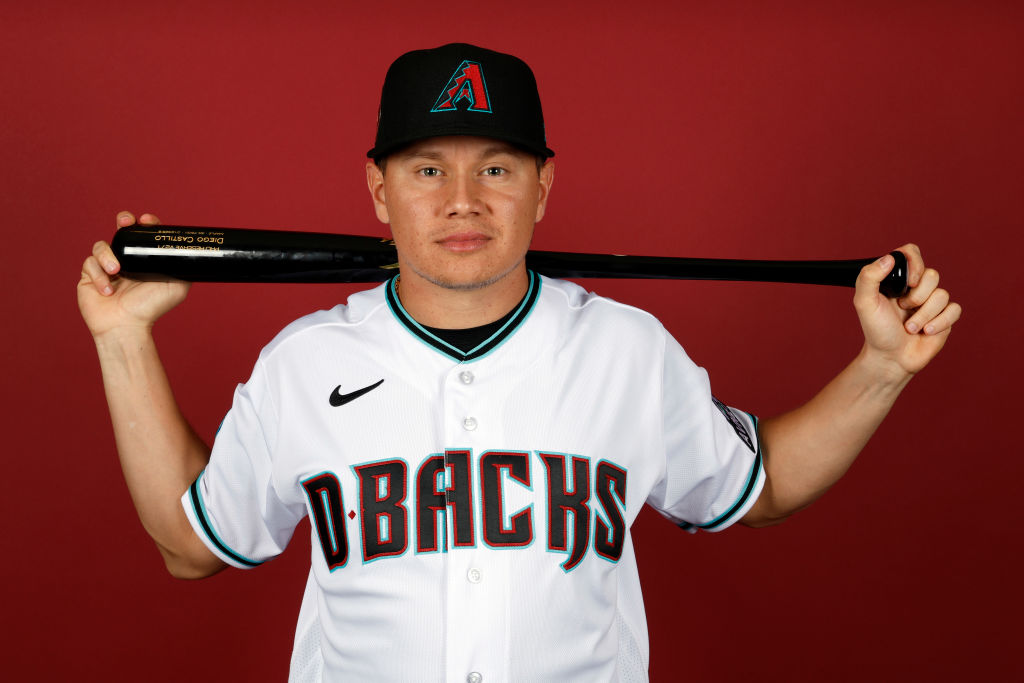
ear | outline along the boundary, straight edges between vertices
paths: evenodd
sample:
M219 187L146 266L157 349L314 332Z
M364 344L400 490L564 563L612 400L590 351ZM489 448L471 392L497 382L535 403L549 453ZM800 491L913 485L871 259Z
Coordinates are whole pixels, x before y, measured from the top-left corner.
M366 172L368 188L372 198L376 215L379 221L386 224L389 224L389 216L386 204L384 174L379 167L373 161L366 163Z
M539 177L538 179L540 190L538 197L538 204L536 213L535 222L539 222L544 216L548 199L554 176L554 164L553 160L547 159L539 171Z

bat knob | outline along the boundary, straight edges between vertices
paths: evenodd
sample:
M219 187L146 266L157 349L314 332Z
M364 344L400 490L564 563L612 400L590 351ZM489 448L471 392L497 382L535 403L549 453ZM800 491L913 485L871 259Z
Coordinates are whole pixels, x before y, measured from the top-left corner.
M890 298L897 298L906 294L908 287L907 279L908 277L908 266L906 257L901 251L894 251L890 253L895 258L895 263L891 271L882 282L880 286L881 293Z

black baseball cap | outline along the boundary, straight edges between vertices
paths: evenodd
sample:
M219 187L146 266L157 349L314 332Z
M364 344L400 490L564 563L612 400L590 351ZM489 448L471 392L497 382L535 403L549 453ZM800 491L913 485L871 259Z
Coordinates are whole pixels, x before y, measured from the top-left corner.
M388 70L383 84L375 145L366 155L377 160L413 142L430 137L454 135L473 135L505 141L542 158L552 157L554 153L546 144L541 104L534 74L525 62L514 56L463 43L454 43L435 48L408 52L394 61Z

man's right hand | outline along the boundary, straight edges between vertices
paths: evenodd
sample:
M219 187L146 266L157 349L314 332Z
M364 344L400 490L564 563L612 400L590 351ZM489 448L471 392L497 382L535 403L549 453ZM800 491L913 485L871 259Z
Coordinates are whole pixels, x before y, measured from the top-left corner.
M107 241L99 241L94 245L92 254L83 263L81 277L77 287L78 304L82 315L91 333L97 338L119 330L150 329L157 319L184 300L189 290L190 283L174 279L159 281L140 281L118 277L120 265ZM118 230L136 223L135 217L129 212L123 211L117 214L116 223ZM143 225L158 225L160 219L149 213L140 215L139 223Z

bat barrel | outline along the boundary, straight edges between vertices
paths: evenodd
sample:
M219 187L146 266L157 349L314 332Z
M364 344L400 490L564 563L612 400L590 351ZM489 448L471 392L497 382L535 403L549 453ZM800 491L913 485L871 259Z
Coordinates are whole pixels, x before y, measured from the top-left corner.
M194 282L381 282L392 276L397 268L397 254L392 241L372 237L324 233L228 228L213 228L165 225L151 226L136 225L117 231L110 245L121 264L122 274L137 279L150 279L169 276Z

